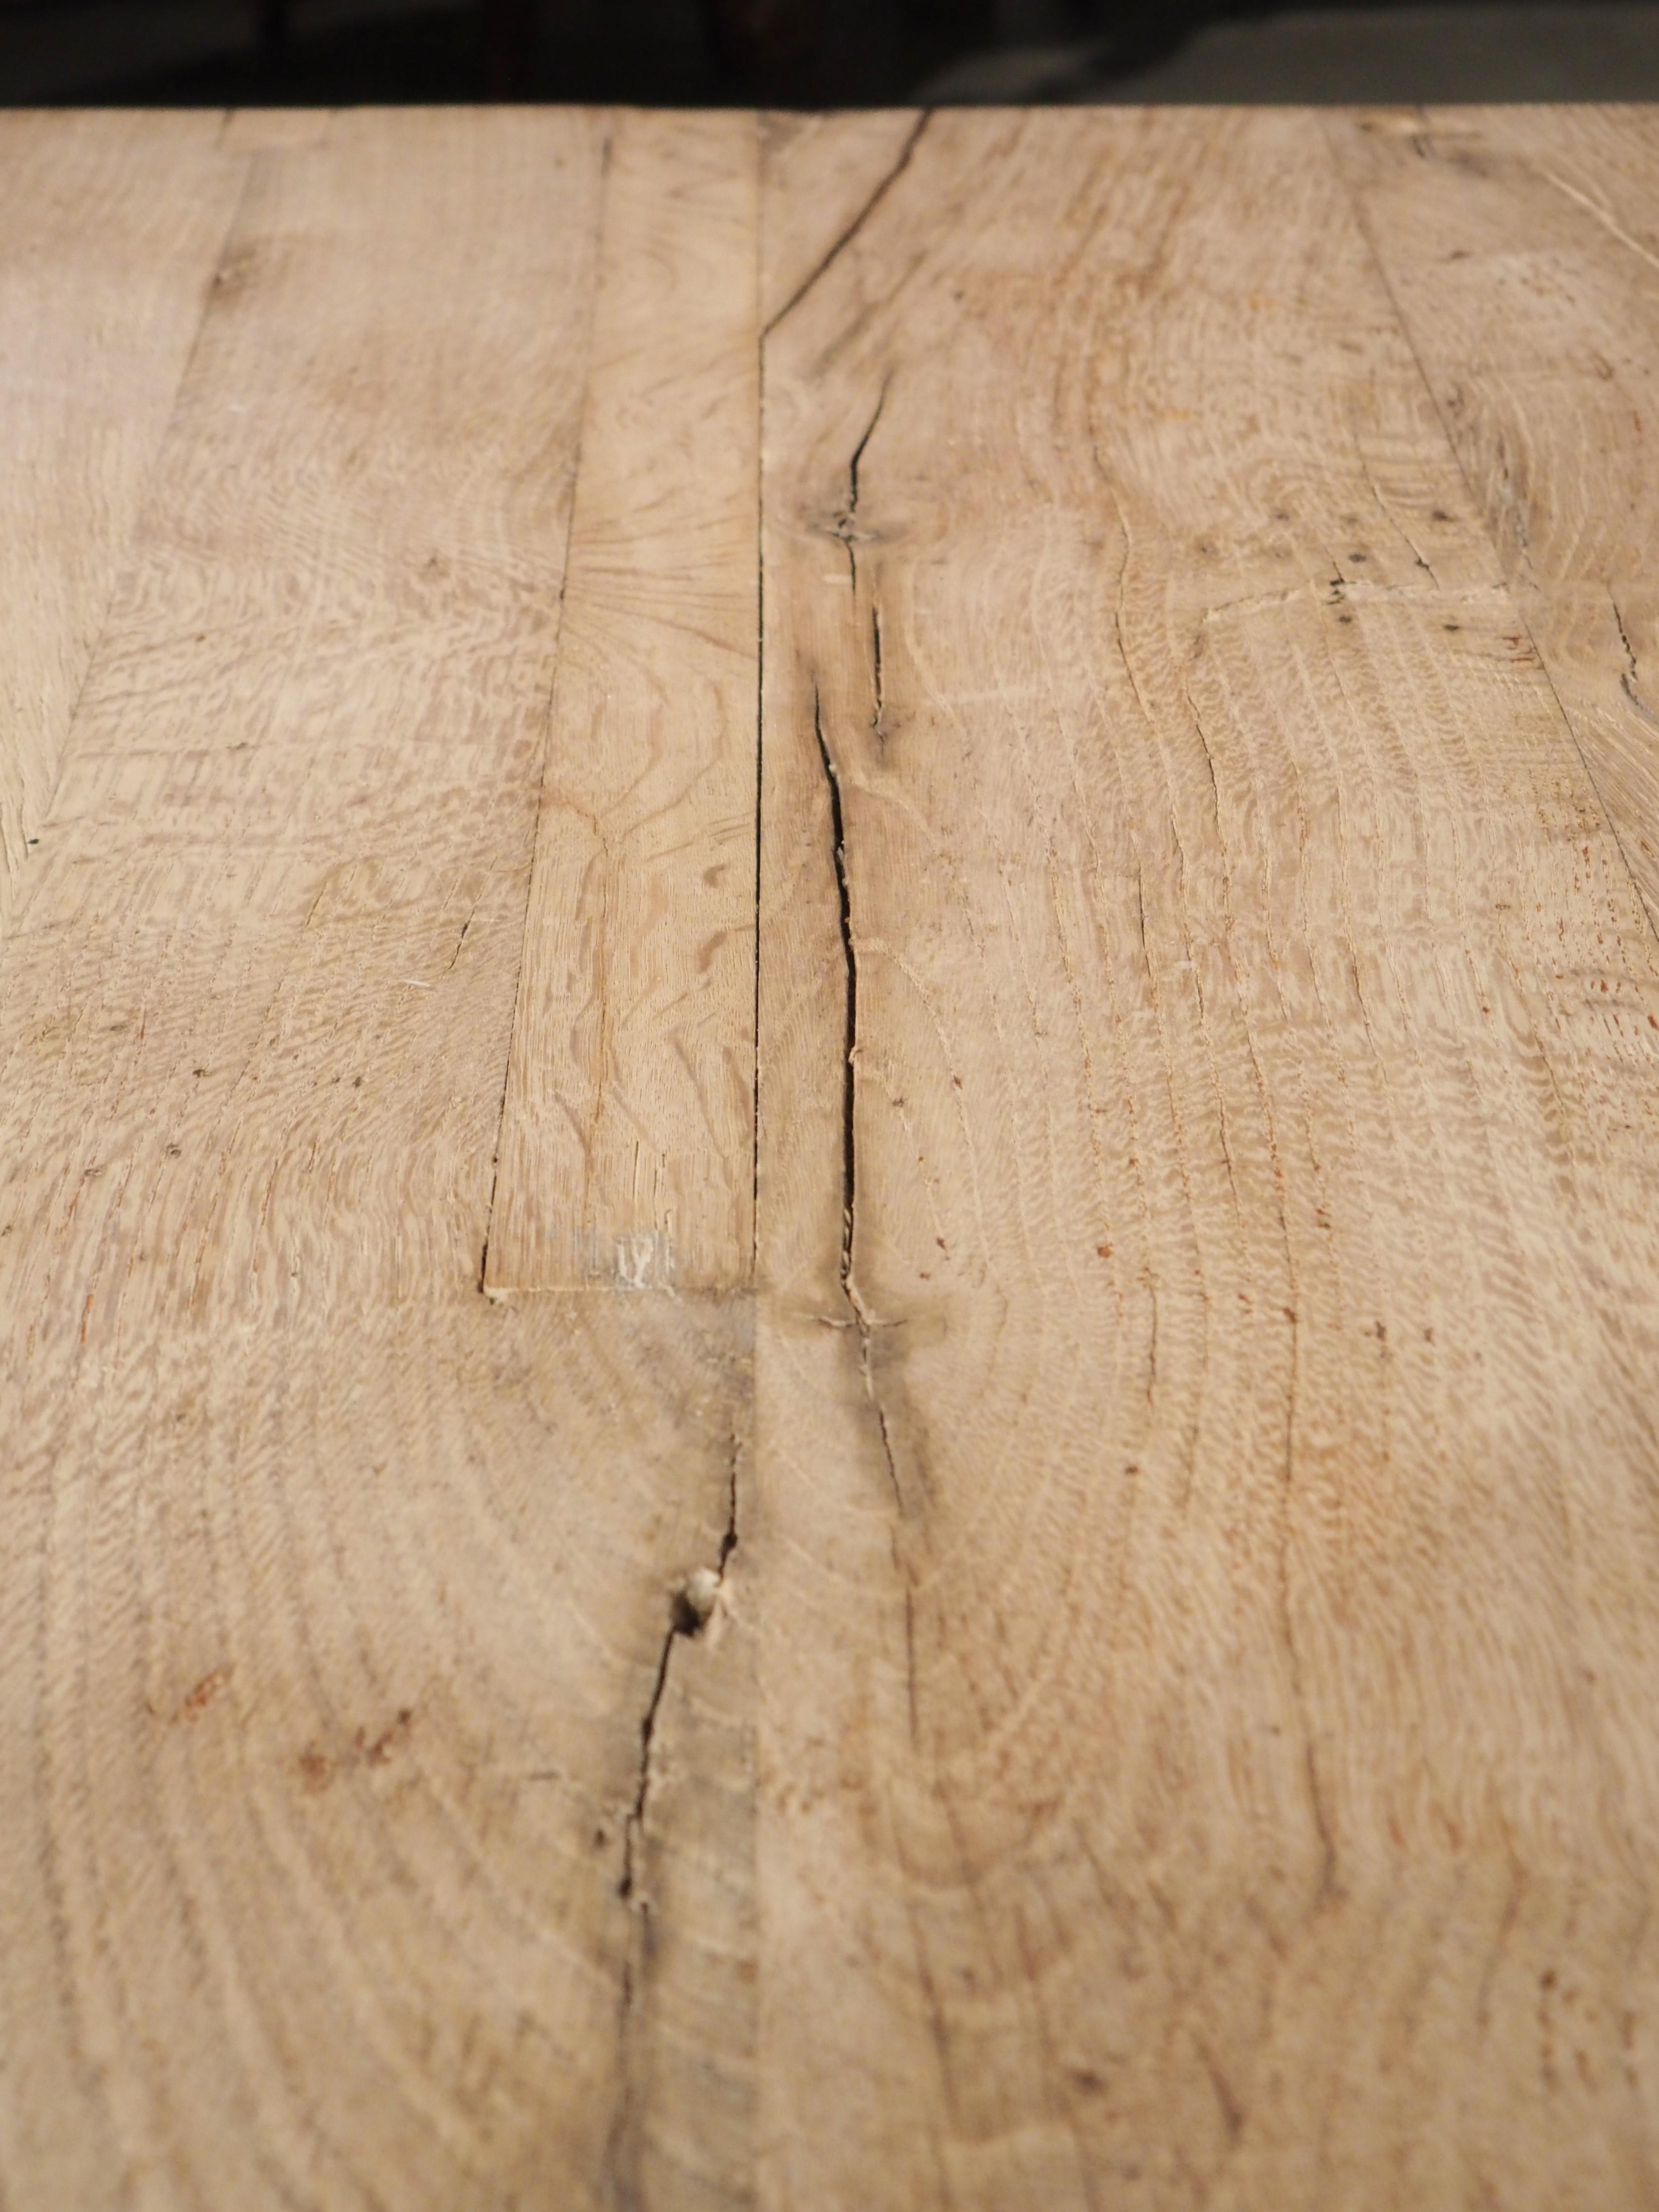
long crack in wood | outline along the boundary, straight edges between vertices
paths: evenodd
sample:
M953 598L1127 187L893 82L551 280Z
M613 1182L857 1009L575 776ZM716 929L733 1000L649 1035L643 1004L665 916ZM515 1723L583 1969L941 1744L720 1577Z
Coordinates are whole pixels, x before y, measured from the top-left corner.
M860 1374L878 1430L890 1481L901 1513L905 1506L885 1410L877 1389L872 1359L872 1340L878 1324L863 1304L853 1271L857 1202L856 1118L858 1030L858 961L853 927L842 788L839 775L823 732L821 695L815 684L813 697L814 733L829 793L839 927L845 981L842 1097L842 1197L839 1283L858 1334Z
M618 1895L625 1901L633 1902L635 1882L635 1850L644 1826L651 1777L651 1756L656 1723L665 1689L674 1644L681 1632L677 1611L662 1644L652 1692L640 1729L640 1753L635 1794L623 1830L623 1868L618 1884ZM648 1906L641 1900L637 1908L642 1912L648 1911Z
M635 1901L636 1850L644 1828L652 1776L652 1753L656 1726L677 1640L698 1638L713 1615L732 1556L738 1546L738 1470L741 1454L740 1439L733 1433L729 1462L726 1524L720 1540L715 1567L694 1571L675 1589L651 1695L640 1727L640 1755L635 1800L624 1823L623 1863L617 1893L624 1901ZM642 1914L648 1913L648 1905L641 1899L635 1907Z
M860 496L860 468L862 459L882 416L887 395L887 383L884 383L872 417L854 448L848 465L848 498L834 525L834 534L841 539L847 550L852 588L856 592L858 578L856 545L858 535L856 523Z
M844 818L840 781L823 731L821 696L816 684L813 696L814 733L828 788L830 809L834 868L838 896L838 915L844 975L844 1038L842 1085L842 1192L840 1282L844 1295L855 1305L850 1288L852 1242L856 1194L856 1139L855 1125L858 963L852 935L850 894L846 865Z
M739 1474L743 1442L735 1429L731 1436L727 1480L727 1513L714 1567L696 1571L676 1589L647 1706L640 1727L640 1756L635 1794L623 1827L623 1866L617 1893L636 1918L640 1945L635 1960L623 1959L621 1972L617 2032L622 2055L621 2090L605 2154L615 2198L628 2204L637 2201L637 2188L630 2172L630 2158L637 2153L635 2138L635 2085L632 2057L636 2002L651 1960L651 1901L636 1888L636 1855L644 1830L651 1785L653 1741L677 1640L698 1638L711 1619L732 1556L738 1546Z

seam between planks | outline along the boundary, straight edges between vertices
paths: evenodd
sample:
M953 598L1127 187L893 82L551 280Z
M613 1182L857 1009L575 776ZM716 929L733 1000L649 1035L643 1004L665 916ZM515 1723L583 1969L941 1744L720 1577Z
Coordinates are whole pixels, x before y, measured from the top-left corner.
M760 112L756 111L754 137L756 174L754 259L756 342L755 540L757 647L756 681L756 754L754 845L753 996L751 1084L751 1238L750 1283L751 1290L759 1280L761 1119L761 978L759 953L763 884L763 798L765 701L765 383L768 327L763 323L767 173L765 140Z

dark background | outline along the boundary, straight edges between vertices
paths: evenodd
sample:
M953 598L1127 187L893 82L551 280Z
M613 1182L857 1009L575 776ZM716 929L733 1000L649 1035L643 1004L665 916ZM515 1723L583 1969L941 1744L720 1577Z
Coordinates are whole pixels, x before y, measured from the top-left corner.
M1242 0L0 0L0 102L345 103L486 99L821 106L1000 100L1368 100L1659 98L1659 6L1620 0L1329 1L1324 7L1273 8Z

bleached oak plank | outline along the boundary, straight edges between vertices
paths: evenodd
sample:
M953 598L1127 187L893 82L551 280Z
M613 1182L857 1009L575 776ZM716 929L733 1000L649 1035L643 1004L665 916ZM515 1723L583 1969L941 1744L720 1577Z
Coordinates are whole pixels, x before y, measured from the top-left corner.
M748 1281L752 1261L755 866L757 697L757 141L753 115L623 116L611 149L594 337L555 696L490 1235L488 1287L497 1294L596 1280L637 1288L731 1287Z
M340 118L330 152L257 161L165 449L128 580L89 678L34 863L40 878L0 972L9 1057L1 1151L15 1316L87 1335L201 1311L252 1316L477 1285L541 769L591 304L603 124L562 116L455 114Z
M1639 797L1530 639L1544 591L1634 585L1640 484L1565 495L1567 430L1504 506L1420 371L1332 159L1333 142L1370 222L1410 205L1388 149L1295 113L710 118L459 113L229 119L220 149L247 182L0 959L0 2197L20 2204L796 2207L1623 2207L1652 2201L1659 1524L1659 954L1638 894ZM1539 356L1644 308L1640 120L1463 118L1423 235L1477 190L1490 245L1549 165L1574 222L1546 268L1495 246L1463 312L1496 353L1507 252L1540 306ZM759 1006L756 1006L757 465L765 511ZM1583 632L1595 682L1640 696L1642 617L1634 660ZM1599 421L1576 355L1552 400Z
M902 179L768 340L757 1404L763 2202L776 2206L1644 2204L1654 2189L1656 1571L1659 1571L1659 967L1639 900L1310 115L935 116Z
M0 941L26 886L42 817L51 800L69 721L135 526L144 489L205 303L207 286L243 185L246 164L219 149L220 117L25 113L0 116L0 393L3 394L6 462L0 474L0 603L6 610L5 643L0 653Z
M722 2033L694 2052L673 2039L678 1956L708 1984L743 1937L742 1804L684 1791L650 1758L713 1728L743 1639L709 1624L706 1691L666 1667L676 1579L723 1554L748 1425L747 1310L598 1297L510 1314L480 1296L479 1273L525 915L591 318L605 118L449 114L336 118L328 147L255 160L119 594L75 719L27 907L0 953L0 1419L8 1544L0 1684L0 2194L40 2205L602 2205L653 2164L693 2163L718 2198L720 2145L663 2101L745 2112L745 1987L722 1992ZM646 1954L658 1888L700 1914L702 1929ZM725 1823L720 1894L671 1844Z
M1650 459L1656 428L1655 349L1659 342L1659 228L1653 218L1659 174L1659 116L1653 109L1569 107L1385 112L1332 119L1332 137L1406 326L1516 596L1655 923L1659 927L1659 699L1650 682L1659 621L1651 553L1659 521L1659 479Z
M732 2194L708 2179L746 2113L745 2001L752 2007L752 1959L735 1978L717 1917L744 1865L726 1806L718 1886L659 1838L696 1825L674 1759L708 1701L695 1679L733 1664L736 1638L670 1670L645 1845L632 1845L647 1898L684 1908L647 1960L646 1919L618 1893L676 1572L717 1554L749 1406L746 1312L611 1293L493 1308L476 1293L243 1322L186 1324L8 1374L1 1877L7 1939L0 1965L0 2168L9 2202L46 2205L531 2207L610 2207L633 2176L690 2166L710 2203L741 2202L748 2152ZM688 1965L716 2026L692 2051L671 2033Z

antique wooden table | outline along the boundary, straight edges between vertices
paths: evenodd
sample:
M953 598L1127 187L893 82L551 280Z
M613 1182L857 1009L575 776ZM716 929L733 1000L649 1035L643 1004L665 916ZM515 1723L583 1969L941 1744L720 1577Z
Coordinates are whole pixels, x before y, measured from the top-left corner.
M994 112L804 118L507 111L0 119L0 574L5 613L0 767L0 2202L35 2208L847 2208L847 2212L1651 2207L1659 2171L1659 112Z

